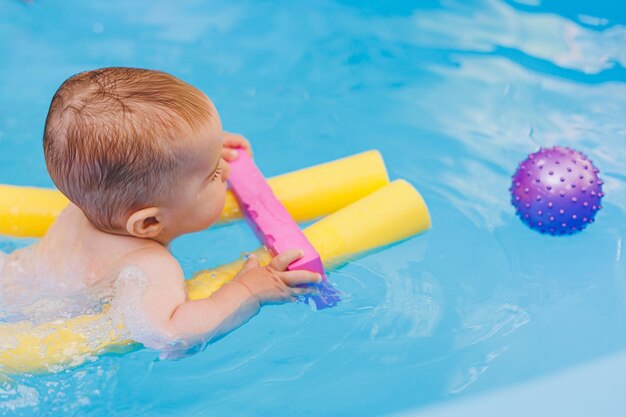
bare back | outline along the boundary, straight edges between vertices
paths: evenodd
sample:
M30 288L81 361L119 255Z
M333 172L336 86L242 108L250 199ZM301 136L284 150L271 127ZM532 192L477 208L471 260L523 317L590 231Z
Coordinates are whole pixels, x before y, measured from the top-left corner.
M102 232L93 226L76 206L71 204L60 215L42 239L36 244L16 251L5 258L0 266L0 289L2 293L2 306L25 305L36 301L43 296L57 298L103 290L111 286L117 277L125 259L131 254L142 249L167 250L157 243L152 241Z

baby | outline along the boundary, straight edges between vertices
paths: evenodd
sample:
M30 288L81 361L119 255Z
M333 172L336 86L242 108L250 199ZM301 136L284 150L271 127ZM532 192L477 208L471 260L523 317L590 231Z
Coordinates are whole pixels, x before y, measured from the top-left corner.
M213 104L201 91L165 72L132 68L105 68L75 75L64 82L53 97L45 125L44 150L48 170L56 186L71 202L37 244L27 250L18 251L11 257L32 269L30 276L45 277L47 294L70 294L96 287L115 287L112 304L121 306L131 337L149 347L165 350L178 346L187 346L221 336L242 324L255 315L263 304L289 302L313 291L311 284L321 282L319 274L307 271L286 271L287 266L302 256L302 251L295 249L278 254L267 267L260 267L256 258L251 255L238 275L208 298L191 301L187 297L182 269L167 247L178 236L207 228L217 220L223 209L229 171L228 161L236 157L238 149L250 153L250 146L243 136L223 132L219 116Z

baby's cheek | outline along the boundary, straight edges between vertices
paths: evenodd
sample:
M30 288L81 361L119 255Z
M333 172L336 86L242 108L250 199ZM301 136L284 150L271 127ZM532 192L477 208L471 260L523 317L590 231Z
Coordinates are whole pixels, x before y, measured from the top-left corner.
M222 213L225 205L225 192L222 192L222 193L215 195L213 200L211 204L212 204L211 210L210 210L212 214L215 218L219 217Z
M203 196L202 201L199 201L197 208L201 211L200 215L204 218L205 223L205 228L214 223L220 216L224 208L225 202L225 187L212 187L212 189Z

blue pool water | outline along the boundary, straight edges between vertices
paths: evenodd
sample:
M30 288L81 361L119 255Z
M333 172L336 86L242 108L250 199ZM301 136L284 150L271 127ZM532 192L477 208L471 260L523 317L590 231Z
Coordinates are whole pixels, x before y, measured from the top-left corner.
M253 143L257 164L269 176L373 148L381 150L392 178L405 178L418 188L430 207L434 228L427 233L348 263L329 277L348 298L336 308L315 313L300 305L270 306L243 327L194 356L176 361L158 361L156 352L144 350L121 356L110 355L75 369L49 375L3 377L0 383L0 412L4 415L294 416L471 415L594 415L622 415L626 343L626 161L626 10L608 1L481 1L363 2L345 0L306 2L152 1L4 1L0 2L0 183L51 187L41 148L42 129L50 98L60 83L75 72L106 66L138 66L168 71L204 90L216 103L226 129L245 134ZM586 153L602 171L606 195L596 223L580 234L562 239L544 236L524 228L509 204L508 186L517 163L540 146L572 146ZM256 246L255 238L243 223L183 237L172 248L187 273L222 263ZM30 241L1 237L0 250L9 251Z

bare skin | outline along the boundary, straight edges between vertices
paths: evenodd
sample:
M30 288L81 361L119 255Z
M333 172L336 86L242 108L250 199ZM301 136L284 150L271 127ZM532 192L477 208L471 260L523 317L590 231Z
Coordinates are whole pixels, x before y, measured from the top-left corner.
M311 289L297 286L321 282L319 274L306 271L286 271L287 266L303 255L300 250L291 250L276 256L268 267L260 267L255 257L251 256L235 279L221 288L208 298L190 301L187 296L182 268L168 250L168 244L178 236L207 228L217 220L223 208L229 169L227 161L237 156L235 148L242 147L249 152L250 148L246 139L241 136L222 132L218 119L211 130L192 139L186 165L190 168L179 178L176 196L161 206L148 207L129 214L125 220L125 229L110 233L95 228L76 205L70 204L61 214L39 243L28 249L15 252L11 258L23 257L22 262L45 272L46 279L54 281L53 292L60 295L99 285L112 285L126 265L134 265L143 270L148 278L146 287L142 287L138 309L142 326L155 336L132 335L150 348L164 349L163 344L154 340L187 341L191 343L221 336L242 324L256 314L262 305L295 301L297 296L310 293ZM133 291L131 282L121 287L121 291Z

